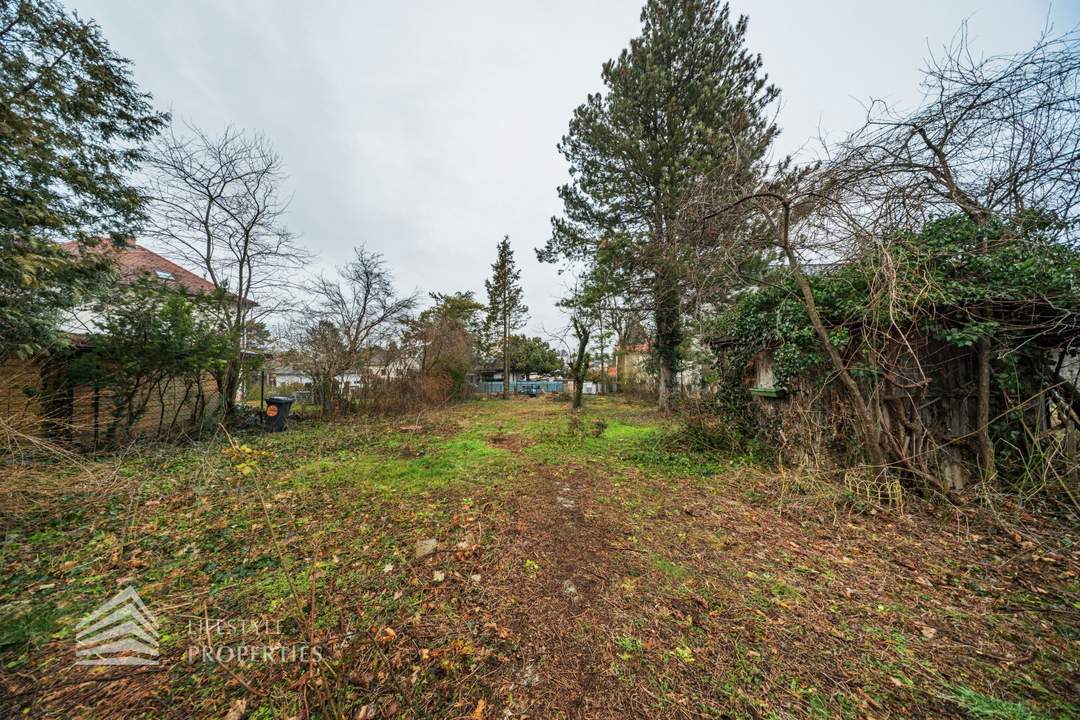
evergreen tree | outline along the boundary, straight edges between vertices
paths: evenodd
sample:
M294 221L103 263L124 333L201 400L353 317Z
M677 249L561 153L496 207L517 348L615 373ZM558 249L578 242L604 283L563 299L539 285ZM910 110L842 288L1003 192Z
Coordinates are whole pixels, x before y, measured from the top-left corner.
M571 182L559 188L565 214L553 220L553 236L537 256L543 261L585 261L631 280L640 296L651 299L660 372L659 405L666 410L677 371L683 308L688 273L702 261L701 249L689 241L694 223L684 210L693 190L705 181L734 193L752 183L752 169L766 152L777 131L766 115L778 92L761 72L762 60L745 49L746 17L731 21L728 7L713 0L649 0L642 12L643 31L617 59L604 64L602 74L605 92L592 95L575 111L559 149L570 165Z
M95 24L83 20L50 0L16 0L0 3L0 354L32 355L57 341L55 329L59 313L80 303L109 275L100 253L72 254L60 248L55 239L90 241L107 236L118 242L133 233L142 217L143 197L124 177L142 159L142 145L161 129L167 117L152 110L149 96L139 92L131 78L128 62L114 53Z
M509 341L511 361L510 365L525 373L528 381L532 374L548 374L561 370L562 362L557 352L541 338L537 337L530 338L524 335L512 335Z
M510 344L511 333L524 325L528 309L522 301L522 289L519 283L521 271L516 268L508 235L498 244L496 261L492 266L492 275L485 283L488 299L487 327L501 356L503 367L503 399L509 398Z

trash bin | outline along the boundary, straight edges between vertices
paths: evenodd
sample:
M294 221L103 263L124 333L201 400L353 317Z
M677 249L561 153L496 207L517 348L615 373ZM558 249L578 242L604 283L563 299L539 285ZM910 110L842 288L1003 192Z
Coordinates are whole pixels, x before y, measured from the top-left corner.
M275 396L266 398L266 406L264 414L264 420L265 428L271 432L277 432L286 430L286 422L291 406L295 400L291 397Z

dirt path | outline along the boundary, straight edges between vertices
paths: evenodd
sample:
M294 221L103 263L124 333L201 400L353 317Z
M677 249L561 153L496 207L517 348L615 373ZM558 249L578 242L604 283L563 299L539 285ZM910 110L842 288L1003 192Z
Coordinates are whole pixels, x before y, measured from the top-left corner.
M569 717L600 717L607 702L601 691L609 684L602 671L603 658L597 654L596 639L610 635L607 592L613 579L610 574L614 559L611 547L617 535L596 507L593 480L583 473L542 465L514 494L508 511L511 530L494 551L499 560L492 578L492 593L503 601L494 613L518 637L518 649L513 662L518 671L508 692L507 707L512 712L560 711Z

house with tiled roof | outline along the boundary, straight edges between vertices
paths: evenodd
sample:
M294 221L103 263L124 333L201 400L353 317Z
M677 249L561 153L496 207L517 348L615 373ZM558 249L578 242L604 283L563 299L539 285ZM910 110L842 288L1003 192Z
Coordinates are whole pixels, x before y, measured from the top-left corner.
M97 445L110 413L107 392L95 387L70 387L62 381L66 364L79 354L90 349L91 335L98 330L99 311L90 305L73 310L61 319L59 327L70 339L68 350L26 359L8 358L0 367L0 419L30 435L54 436L58 434L88 446ZM104 241L91 247L69 242L61 245L71 253L95 253L106 257L115 265L119 283L131 283L146 278L189 293L211 293L216 289L213 283L192 271L133 241L123 246ZM169 383L157 392L139 421L129 429L132 435L163 434L165 423L171 431L180 419L190 414L193 402L196 415L203 408L221 403L216 383L208 374L192 389L191 384Z
M120 247L105 241L94 246L88 247L75 242L62 243L62 247L73 253L92 253L109 258L115 266L121 283L132 283L144 278L149 278L170 287L192 293L213 293L216 289L214 283L203 277L134 241ZM84 336L94 331L94 323L98 314L88 306L73 310L61 323L62 330L75 337Z
M106 256L113 260L122 279L131 282L146 276L153 277L166 284L182 288L190 292L212 292L216 289L213 283L163 256L133 241L119 248L106 240L94 246L88 247L75 242L62 243L62 247L73 254L92 253Z

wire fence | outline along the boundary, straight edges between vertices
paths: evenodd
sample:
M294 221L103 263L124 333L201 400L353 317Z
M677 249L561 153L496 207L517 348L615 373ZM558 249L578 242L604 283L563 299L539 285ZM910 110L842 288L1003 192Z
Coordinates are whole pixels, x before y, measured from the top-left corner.
M561 381L511 381L510 386L510 394L527 394L532 395L548 393L558 393L563 391L565 384ZM475 384L476 390L483 394L501 394L503 390L503 381L480 381Z

